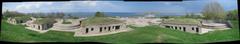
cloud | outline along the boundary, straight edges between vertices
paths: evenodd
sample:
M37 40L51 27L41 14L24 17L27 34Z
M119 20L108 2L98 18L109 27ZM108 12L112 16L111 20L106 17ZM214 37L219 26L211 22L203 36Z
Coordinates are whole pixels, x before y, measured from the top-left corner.
M20 3L20 4L16 6L15 10L25 10L38 9L43 6L52 5L54 3L52 2L24 2Z
M93 6L94 8L97 4L97 1L84 1L81 3L88 5L89 6Z

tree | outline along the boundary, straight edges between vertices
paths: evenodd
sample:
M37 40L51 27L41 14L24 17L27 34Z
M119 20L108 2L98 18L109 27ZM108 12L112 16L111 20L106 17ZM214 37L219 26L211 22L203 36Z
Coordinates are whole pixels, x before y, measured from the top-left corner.
M3 14L4 17L15 17L22 16L26 16L24 15L26 14L15 11L10 11L6 10Z
M104 17L105 15L104 14L100 12L96 12L95 15L95 17Z
M167 19L171 17L169 16L164 16L162 17L161 18Z
M205 6L205 9L204 7L202 14L203 12L204 19L208 19L217 20L225 20L226 18L226 14L225 14L223 9L221 5L219 3L215 2L211 2Z
M64 18L65 14L60 12L56 14L56 18Z
M238 18L238 10L236 8L235 10L229 11L227 15L227 18L230 20L237 20Z
M68 14L68 18L73 19L78 19L80 17L69 15L71 14Z

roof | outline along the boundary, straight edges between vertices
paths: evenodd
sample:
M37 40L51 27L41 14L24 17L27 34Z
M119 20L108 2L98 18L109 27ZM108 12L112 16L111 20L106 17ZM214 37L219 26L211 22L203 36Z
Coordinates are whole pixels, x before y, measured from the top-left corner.
M57 22L55 20L48 18L41 18L43 19L38 19L32 23L39 24L44 24L53 23Z
M168 24L183 24L196 25L200 24L200 20L196 19L184 18L178 18L176 19L163 19L165 20L161 23Z
M14 17L15 20L28 20L32 19L28 16L24 16L20 17Z
M103 25L110 24L123 23L123 21L109 18L105 17L93 17L83 20L82 21L82 26L95 25Z

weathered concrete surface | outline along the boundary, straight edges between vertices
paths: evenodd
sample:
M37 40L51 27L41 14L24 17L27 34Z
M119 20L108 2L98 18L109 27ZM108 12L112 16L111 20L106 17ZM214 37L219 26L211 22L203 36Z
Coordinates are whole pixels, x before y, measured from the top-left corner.
M46 32L50 30L40 30L30 27L24 27L27 29L34 31L41 33L45 33Z
M122 32L127 32L133 30L132 28L127 28L123 29L116 31L109 32L96 34L81 34L83 35L76 34L73 36L78 37L83 37L96 36L107 35L114 34Z

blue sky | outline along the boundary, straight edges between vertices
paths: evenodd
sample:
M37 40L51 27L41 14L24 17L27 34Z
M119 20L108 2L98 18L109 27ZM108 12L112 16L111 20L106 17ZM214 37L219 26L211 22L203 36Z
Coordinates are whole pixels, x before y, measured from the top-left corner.
M68 1L50 2L4 2L2 8L3 6L2 11L6 11L6 10L22 12L26 13L37 12L94 12L98 11L107 12L152 12L175 13L180 13L193 12L197 13L201 11L202 11L203 7L211 0L197 0L195 1L185 1L179 2L181 1L172 2L174 1L168 2L159 1L155 2L133 2L115 1ZM218 2L219 2L224 9L224 10L228 11L229 10L237 9L237 0L214 0Z

